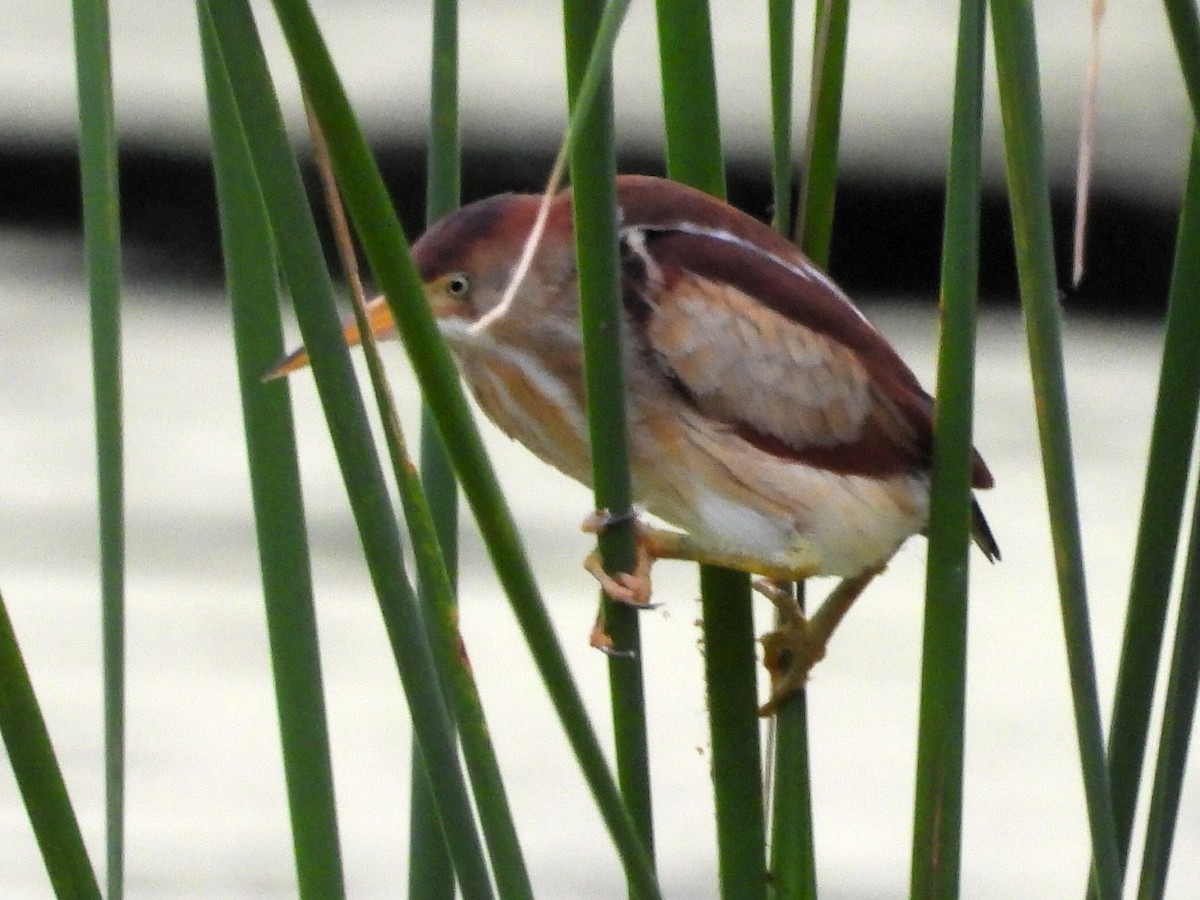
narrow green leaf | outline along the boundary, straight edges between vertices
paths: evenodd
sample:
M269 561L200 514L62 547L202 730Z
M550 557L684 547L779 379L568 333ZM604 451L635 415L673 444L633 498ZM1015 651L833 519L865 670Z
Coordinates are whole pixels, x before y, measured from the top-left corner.
M720 129L710 16L708 0L656 0L660 62L662 77L667 167L670 177L722 199L726 196L724 165Z
M723 899L766 896L764 813L763 809L761 755L757 716L755 643L748 574L701 566L701 597L717 823L720 882ZM669 177L725 199L725 184L708 0L659 1L657 7Z
M812 87L806 144L803 189L797 226L797 244L821 268L828 268L832 233L848 28L849 0L817 0L815 17Z
M1200 332L1200 185L1200 145L1194 137L1186 191L1178 229L1154 419L1147 462L1141 517L1136 545L1108 749L1118 843L1122 867L1127 863L1138 796L1185 500L1187 476L1195 437L1197 412L1200 407L1200 366L1196 366L1196 337Z
M120 228L117 143L113 98L108 6L106 0L73 0L76 66L80 121L79 145L84 228L90 301L99 507L106 806L106 853L107 893L110 900L119 900L124 894L125 699L124 623L125 567L123 422L121 374L120 259Z
M1033 11L1029 0L992 0L992 13L1009 188L1022 303L1025 317L1066 644L1094 860L1093 873L1101 899L1119 897L1121 877L1111 798L1106 768L1089 620L1063 367L1060 315L1053 250L1046 155L1042 120Z
M1200 682L1200 504L1195 504L1179 615L1165 701L1160 742L1148 817L1146 844L1138 895L1139 900L1157 900L1164 896L1188 753L1195 717L1198 686Z
M768 30L771 100L772 146L773 223L776 230L786 235L790 233L792 216L792 118L794 51L793 27L794 23L794 0L771 0L768 4Z
M426 224L433 224L460 204L460 142L458 108L458 0L435 0L433 7L430 107L430 137L427 162ZM414 741L412 761L408 900L452 900L455 890L452 866L418 748ZM452 467L427 409L422 409L419 455L421 478L433 517L447 573L453 588L457 573L457 486ZM429 609L433 601L428 586L418 576L418 593L424 609Z
M406 577L397 526L344 339L320 245L296 162L292 155L251 12L244 0L200 0L199 9L215 30L270 221L276 249L294 303L333 443L409 706L414 726L465 897L493 896L485 858L459 762L452 724L440 688L443 679L436 665L419 606Z
M441 551L440 538L420 477L412 463L370 320L351 234L338 189L334 181L326 143L319 127L313 126L314 144L334 231L354 303L354 311L390 459L408 527L420 585L424 588L421 607L436 659L440 664L441 687L456 721L499 892L505 898L532 898L532 892L478 692L464 654L452 581ZM432 783L424 778L436 806ZM423 756L417 755L421 770L425 769Z
M704 652L712 746L712 758L717 826L720 889L723 900L747 900L766 896L765 842L760 741L754 683L744 684L745 672L753 676L756 667L753 617L748 615L718 615L723 598L748 599L748 577L743 573L703 565L700 569L702 604L705 619ZM744 679L730 690L724 679L731 673ZM718 622L723 630L717 633L710 621Z
M620 265L618 256L612 90L608 73L616 32L610 32L607 46L598 41L605 0L564 0L563 9L568 91L571 102L573 143L570 158L575 222L588 427L596 508L616 515L613 523L598 535L598 550L607 572L632 572L636 565L636 549L632 518L632 488L629 467L620 296ZM639 611L601 596L604 624L617 651L608 661L617 774L621 792L652 865L654 846L652 806ZM593 100L584 108L578 99L592 59L605 61L604 75Z
M774 720L775 733L773 759L766 761L771 768L769 808L771 833L770 848L771 895L778 900L815 900L817 890L806 692L800 692L779 707ZM792 226L792 121L794 46L794 0L771 0L768 7L773 159L772 172L773 198L773 225L781 234L790 235Z
M1192 110L1194 119L1200 125L1200 16L1195 3L1190 0L1164 0L1164 5L1177 53L1177 57L1184 80Z
M209 28L201 30L227 283L231 301L259 551L300 897L335 898L345 896L307 541L289 394L263 386L260 375L284 352L271 231L225 73Z
M310 9L302 0L277 0L276 9L303 83L327 139L337 178L374 274L387 297L401 338L451 459L502 584L520 624L545 685L629 876L645 898L659 895L647 857L609 771L535 583L530 566L460 386L457 373L427 304L401 229L374 161L352 112Z
M701 566L702 617L711 732L721 892L724 898L763 896L766 885L764 859L765 829L762 805L760 748L756 712L756 674L753 623L747 575ZM669 176L724 199L725 189L708 0L676 4L659 0L658 16Z
M964 0L960 5L954 104L942 255L941 290L942 325L938 360L922 670L912 862L912 898L956 898L959 894L967 648L967 609L970 542L975 319L978 288L985 9L984 0Z
M99 899L101 895L48 733L2 596L0 596L0 733L56 895L64 898Z

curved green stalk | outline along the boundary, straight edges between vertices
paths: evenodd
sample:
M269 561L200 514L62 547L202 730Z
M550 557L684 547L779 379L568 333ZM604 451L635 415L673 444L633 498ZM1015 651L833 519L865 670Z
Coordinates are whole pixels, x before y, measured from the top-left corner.
M1195 365L1195 336L1200 333L1200 259L1195 251L1200 244L1200 144L1193 138L1188 178L1178 230L1154 420L1143 497L1108 746L1108 761L1121 866L1127 864L1167 613L1200 396L1200 368ZM1166 0L1165 5L1195 121L1200 122L1200 19L1191 0Z
M1062 356L1061 326L1053 251L1046 155L1042 121L1033 15L1030 0L992 0L992 13L1009 186L1020 287L1029 347L1067 653L1094 858L1093 874L1101 898L1119 897L1121 878L1111 795L1107 776L1089 621Z
M670 178L700 189L722 200L726 195L724 163L721 144L710 14L707 0L657 0L658 37L662 80L667 167Z
M768 34L771 95L773 224L777 231L786 235L791 233L792 209L792 119L794 50L793 28L794 20L794 0L771 0L768 4Z
M591 56L598 53L610 60L613 45L601 46L596 42L605 5L601 0L563 0L568 95L571 99L573 146L570 156L579 280L584 371L595 505L616 515L615 521L597 536L601 559L608 572L633 572L637 562L633 520L623 514L632 509L632 488L629 467L620 296L620 266L617 242L615 159L611 79L605 76L587 110L582 108L578 99ZM616 764L621 791L652 864L654 849L652 806L639 611L602 595L602 618L616 651L608 660Z
M959 893L967 648L967 612L970 541L975 322L978 287L985 8L984 0L962 0L960 10L953 118L942 257L942 326L938 360L922 668L911 888L913 898L956 898Z
M117 141L113 101L108 6L106 0L73 0L73 11L80 124L80 173L90 301L100 537L100 563L104 705L107 894L110 900L119 900L124 894L125 709L124 599L125 566L123 421L121 371L120 269L121 265Z
M2 596L0 596L0 733L56 896L92 900L100 900L101 894L48 732Z
M1147 823L1146 847L1139 886L1138 900L1157 900L1164 896L1190 740L1195 719L1198 685L1200 681L1200 503L1194 507L1192 525L1173 653L1165 700L1160 742Z
M1200 366L1196 366L1196 337L1200 332L1200 225L1200 143L1193 139L1188 181L1179 222L1155 412L1147 463L1140 523L1136 545L1108 749L1116 827L1122 866L1127 862L1144 761L1147 738L1186 495L1187 476L1193 448L1200 397Z
M816 4L811 98L806 143L803 187L798 220L796 241L807 255L822 268L828 268L833 224L837 166L840 138L840 126L848 30L849 0L819 0Z
M460 142L458 108L458 0L434 0L433 11L430 113L426 189L426 225L432 225L460 204ZM455 889L452 866L416 741L412 747L408 900L453 900ZM427 408L423 404L419 448L420 472L452 591L457 578L457 481ZM429 609L433 601L426 582L418 575L418 592L423 608Z
M419 580L424 592L421 605L427 632L432 636L435 656L439 658L443 692L456 723L499 893L506 898L532 898L532 892L484 713L458 628L458 614L452 580L442 553L440 536L419 475L411 461L393 397L370 321L352 237L330 163L328 148L318 124L310 119L315 153L335 237L353 302L353 307L386 444L410 536ZM417 751L424 784L432 789L418 742Z
M320 245L296 162L292 155L252 15L244 0L200 0L200 11L213 25L273 231L275 247L291 294L360 537L422 752L464 896L485 898L493 895L486 862L459 761L452 725L440 688L441 680L419 606L405 575L398 529L346 347Z
M800 692L779 707L774 720L773 758L766 760L771 769L769 805L771 894L778 900L815 900L817 891L806 692ZM773 226L782 234L791 235L792 222L792 117L794 50L793 32L794 0L771 0L768 7L772 126L772 146Z
M302 898L340 898L345 894L307 541L289 392L264 389L260 376L284 351L271 232L229 86L209 27L201 33L213 144L213 154L228 290L231 303L256 526L299 893Z
M765 897L766 883L761 754L756 708L756 671L754 630L748 575L701 565L701 599L717 825L720 887L723 899ZM725 184L708 0L677 2L658 1L657 8L666 131L667 166L670 177L724 199Z
M276 0L275 7L305 88L328 142L335 171L373 272L388 299L401 338L430 407L503 586L558 715L627 872L645 898L659 895L647 857L614 783L538 591L524 550L458 381L457 373L428 307L402 231L377 168L359 128L311 12L303 0Z

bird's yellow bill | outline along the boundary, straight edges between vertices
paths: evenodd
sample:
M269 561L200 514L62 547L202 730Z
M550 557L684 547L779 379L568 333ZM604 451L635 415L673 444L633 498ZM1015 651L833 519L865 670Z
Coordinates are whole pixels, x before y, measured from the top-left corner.
M382 295L367 303L367 315L372 333L378 337L389 337L394 331L394 322L384 297ZM309 355L305 347L301 346L283 359L264 376L263 381L269 381L284 377L309 365ZM344 327L344 334L347 344L352 347L361 344L362 336L356 322L352 318Z

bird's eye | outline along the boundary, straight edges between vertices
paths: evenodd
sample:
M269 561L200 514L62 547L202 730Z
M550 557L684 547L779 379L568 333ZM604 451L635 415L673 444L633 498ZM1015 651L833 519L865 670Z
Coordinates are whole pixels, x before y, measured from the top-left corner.
M445 283L445 288L448 295L455 298L460 298L466 295L470 288L470 278L464 273L457 273L448 277Z

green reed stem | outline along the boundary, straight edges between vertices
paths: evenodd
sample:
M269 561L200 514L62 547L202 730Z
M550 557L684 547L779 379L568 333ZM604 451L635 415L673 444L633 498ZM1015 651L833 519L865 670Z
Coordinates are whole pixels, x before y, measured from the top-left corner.
M848 30L849 0L819 0L816 5L812 70L812 82L804 167L805 175L797 225L797 242L808 256L822 268L828 267L833 225L837 166L840 138L840 126Z
M1192 0L1164 0L1164 5L1176 50L1177 57L1184 80L1192 110L1194 119L1200 124L1200 14Z
M772 147L773 226L784 235L791 233L792 209L792 116L794 65L794 0L771 0L768 4L768 33L771 101Z
M289 392L267 389L260 377L283 353L283 336L270 228L229 85L209 27L201 30L226 274L231 303L257 536L300 898L339 898L345 895L308 549Z
M747 682L746 673L753 677L756 668L754 623L751 615L720 615L722 601L731 606L750 607L748 577L744 573L708 566L700 566L700 582L704 623L704 654L712 748L712 764L717 825L720 896L724 900L747 900L766 897L765 842L760 741L754 681ZM732 685L724 679L731 676L737 679Z
M460 203L461 157L458 106L458 0L435 0L433 11L430 113L430 139L427 158L426 222L429 226L456 208ZM414 740L412 761L408 900L451 900L455 892L453 869L417 745ZM422 404L419 456L421 478L453 592L457 574L457 484L450 461L441 443L428 409ZM426 610L432 602L428 586L418 576L418 594Z
M1200 404L1200 369L1195 360L1196 335L1200 334L1200 234L1200 144L1194 137L1184 200L1178 228L1154 420L1147 463L1141 515L1135 552L1108 750L1121 867L1127 865L1170 595L1186 495L1186 486Z
M1200 368L1194 365L1195 336L1200 332L1200 303L1195 302L1200 285L1200 267L1195 250L1200 244L1200 147L1193 138L1187 185L1178 229L1157 398L1131 583L1108 748L1118 846L1122 868L1127 864L1140 784L1182 517L1187 478L1200 402ZM1200 122L1200 20L1193 2L1166 0L1165 6L1195 120Z
M277 254L294 303L336 453L411 714L463 894L468 897L492 897L486 861L459 761L453 728L440 688L443 682L432 651L422 613L406 577L397 526L344 339L320 245L296 161L292 155L251 12L244 0L200 0L200 9L214 27L271 224Z
M954 102L942 258L942 324L938 363L922 668L911 888L913 898L955 898L959 895L967 649L967 614L971 516L972 434L976 308L978 290L985 7L983 0L963 0L960 6Z
M80 124L79 145L84 234L89 285L99 508L106 807L106 861L108 898L119 900L124 894L125 713L125 554L123 425L121 369L120 270L121 266L117 139L112 91L112 69L107 0L72 0Z
M275 7L306 90L329 145L335 172L373 271L388 300L402 340L451 459L502 584L527 641L534 660L627 873L644 897L659 896L649 861L608 768L535 583L529 563L459 384L457 373L429 309L395 212L308 5L300 0L278 0Z
M748 575L701 565L700 584L717 827L720 888L722 898L764 897L766 888L761 753L757 716L755 644ZM670 177L725 199L725 182L708 0L692 0L683 3L658 0L657 9L666 132L667 166Z
M0 595L0 733L56 897L100 900L101 894L66 787L3 597Z
M596 47L604 0L565 0L563 7L568 93L573 117L583 116L571 129L575 138L570 157L578 264L584 371L595 504L618 518L597 536L600 556L608 572L633 572L637 562L633 520L626 514L632 511L632 488L627 448L628 436L616 207L615 156L611 78L604 77L588 110L581 112L578 98L591 56L599 52L610 60L613 46ZM602 595L602 617L616 652L608 660L617 772L622 795L653 865L654 846L651 790L639 611Z
M442 555L438 531L418 473L411 460L376 338L372 331L351 232L332 169L327 145L317 122L310 120L314 148L337 245L353 301L354 315L361 340L392 469L397 485L411 541L419 582L425 588L421 608L442 679L442 688L457 726L499 893L504 898L532 898L532 892L483 710L458 627L458 614L453 583ZM418 763L425 768L418 743Z
M778 900L815 900L817 891L806 692L801 691L780 705L774 720L773 758L766 763L771 766L770 827L770 894ZM783 235L790 235L792 226L792 121L794 46L793 34L794 0L772 0L768 7L772 129L773 227Z
M657 0L658 35L662 80L667 168L671 178L700 189L722 200L726 195L725 176L716 88L716 80L708 0Z
M1029 0L993 0L992 14L1016 254L1030 355L1069 670L1094 859L1093 874L1101 898L1119 897L1121 878L1111 796L1107 775L1088 611L1062 356L1061 327L1052 239L1046 155L1042 122L1033 11Z
M1198 686L1200 682L1200 504L1195 504L1175 640L1165 700L1161 734L1147 824L1146 846L1139 887L1139 900L1157 900L1164 896L1189 747L1195 716ZM1199 483L1193 496L1200 496Z

